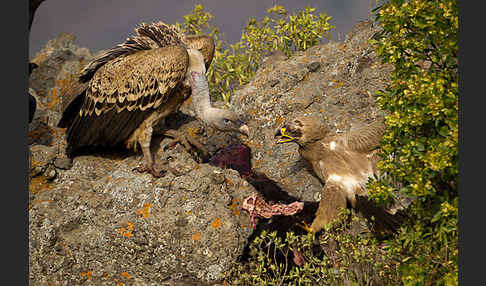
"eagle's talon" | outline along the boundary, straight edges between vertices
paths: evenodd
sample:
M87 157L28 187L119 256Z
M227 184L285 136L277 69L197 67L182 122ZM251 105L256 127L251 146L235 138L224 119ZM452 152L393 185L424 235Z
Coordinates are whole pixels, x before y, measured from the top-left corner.
M305 221L302 221L302 223L297 223L297 226L301 227L303 229L308 232L308 233L313 232L312 226L311 228Z

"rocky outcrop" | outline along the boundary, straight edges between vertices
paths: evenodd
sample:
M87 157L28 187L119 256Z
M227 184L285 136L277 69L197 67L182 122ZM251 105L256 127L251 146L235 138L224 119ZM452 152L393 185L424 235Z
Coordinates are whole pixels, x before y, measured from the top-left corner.
M173 280L179 285L213 285L218 282L218 275L232 266L242 254L254 231L248 213L241 209L241 203L266 181L275 183L262 194L266 200L285 200L286 204L296 199L313 203L319 201L322 185L299 155L294 144L274 145L273 138L274 130L288 118L304 113L318 114L337 132L347 130L354 125L375 120L381 114L375 104L374 91L385 87L391 68L380 63L367 40L377 31L368 21L357 25L344 42L315 46L288 59L278 54L264 60L254 79L233 95L232 107L245 116L252 132L248 140L233 134L221 133L202 125L191 116L190 102L178 113L171 115L158 128L176 128L196 137L212 153L233 143L246 143L251 149L251 163L256 175L251 178L234 170L221 168L199 162L180 145L164 152L162 148L170 143L170 139L159 135L154 138L153 147L158 149L155 156L158 162L170 170L165 177L157 178L131 171L142 162L142 154L115 150L78 156L71 162L62 155L64 130L56 127L64 98L72 86L76 73L93 57L88 50L74 45L72 35L64 34L47 44L34 60L39 66L31 75L30 84L39 102L34 120L29 126L30 164L29 239L30 285L113 285L122 281L125 285L169 285ZM261 225L268 222L257 218L256 223Z

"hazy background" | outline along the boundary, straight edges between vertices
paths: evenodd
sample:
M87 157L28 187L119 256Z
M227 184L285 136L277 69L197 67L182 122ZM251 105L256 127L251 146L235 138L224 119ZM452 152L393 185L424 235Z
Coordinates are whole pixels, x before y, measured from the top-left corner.
M190 13L195 4L202 4L208 12L214 15L212 24L218 27L223 34L223 38L231 43L238 41L247 22L250 17L255 17L260 21L265 15L265 10L276 4L284 6L291 13L302 9L306 6L315 7L317 13L325 13L332 18L330 23L336 27L331 34L334 41L343 40L345 36L356 23L369 18L370 12L370 0L316 0L312 1L296 0L204 0L200 1L186 0L47 0L40 5L35 14L30 34L29 56L31 60L35 55L50 39L54 39L62 32L73 33L76 37L76 44L81 47L86 47L92 52L110 48L115 45L122 42L134 33L134 28L143 21L148 23L161 20L168 23L184 22L183 16Z

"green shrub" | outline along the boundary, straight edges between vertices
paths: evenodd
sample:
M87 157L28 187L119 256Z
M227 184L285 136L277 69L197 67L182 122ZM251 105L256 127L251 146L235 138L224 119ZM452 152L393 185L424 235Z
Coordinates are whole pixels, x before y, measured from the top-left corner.
M369 233L354 235L349 232L351 223L343 218L349 215L349 210L345 210L339 223L321 237L317 238L314 234L296 235L292 232L288 232L279 236L276 232L269 233L264 231L251 242L250 249L250 256L248 262L235 265L233 269L225 274L224 280L233 285L342 285L343 281L347 281L348 285L396 285L400 282L398 264L399 260L386 250L387 246L379 242ZM305 261L299 266L292 262L294 258L294 249L300 252ZM353 216L354 223L358 222L358 217Z
M239 41L233 44L228 44L223 41L219 29L209 24L213 17L209 12L205 12L203 5L196 5L189 15L184 16L185 21L183 25L178 25L188 34L210 34L215 40L216 48L213 61L208 71L209 88L213 100L222 100L229 105L231 93L240 86L249 82L254 75L264 56L278 50L289 56L296 51L301 51L319 43L323 37L330 39L329 31L335 27L329 24L330 17L323 13L315 15L315 9L308 7L296 14L289 15L284 7L276 5L266 11L274 17L266 16L260 23L254 18L250 19Z
M450 0L420 1L394 1L386 3L377 8L376 18L383 28L379 40L373 40L377 54L383 61L394 66L389 86L378 94L377 102L380 107L390 113L385 119L387 130L382 141L383 159L377 167L386 174L385 178L377 181L372 180L369 184L370 195L379 201L386 202L393 197L393 192L398 191L409 196L416 198L410 209L412 216L412 222L400 235L395 242L395 247L404 257L401 265L403 284L408 285L457 285L458 225L458 191L457 186L458 164L458 49L457 41L458 23L457 1ZM393 189L398 185L402 186L400 190Z

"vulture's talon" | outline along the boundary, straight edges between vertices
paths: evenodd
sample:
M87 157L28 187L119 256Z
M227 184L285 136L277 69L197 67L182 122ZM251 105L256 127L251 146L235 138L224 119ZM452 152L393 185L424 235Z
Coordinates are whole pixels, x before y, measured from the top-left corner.
M153 175L154 177L158 178L163 177L166 173L168 171L164 170L160 170L158 171L152 166L153 167L148 167L144 165L133 169L132 171L136 171L140 173L149 173Z
M209 159L209 153L205 147L199 142L191 136L175 130L167 130L164 134L173 138L173 140L163 148L164 150L171 149L179 142L185 149L187 151L192 154L191 151L195 149L197 153L201 155L203 161Z

